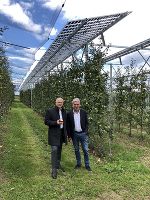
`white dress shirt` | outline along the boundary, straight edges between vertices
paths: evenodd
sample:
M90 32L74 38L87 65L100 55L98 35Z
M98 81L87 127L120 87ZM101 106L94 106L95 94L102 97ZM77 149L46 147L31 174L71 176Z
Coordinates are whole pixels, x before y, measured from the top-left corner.
M62 113L61 109L59 109L59 112L60 120L63 120ZM62 129L63 128L63 124L60 124L60 128Z
M82 131L80 120L80 111L78 112L73 111L74 115L74 121L75 127L75 131L80 132Z

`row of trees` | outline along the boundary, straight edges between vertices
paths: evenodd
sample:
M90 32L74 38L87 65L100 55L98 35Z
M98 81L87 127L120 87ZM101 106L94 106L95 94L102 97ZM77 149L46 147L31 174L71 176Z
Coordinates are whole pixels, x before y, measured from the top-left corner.
M105 116L107 112L107 108L109 101L107 87L106 89L107 81L107 77L108 77L106 73L102 73L103 65L103 54L98 50L87 62L83 63L73 63L65 69L60 69L59 72L49 74L48 78L42 81L36 85L34 89L25 91L21 91L20 96L21 101L28 106L32 106L34 110L42 115L44 115L47 108L54 106L54 102L57 97L61 96L65 101L65 107L68 111L71 107L71 102L73 98L77 97L81 99L81 103L83 108L87 110L89 114L90 126L90 132L91 138L90 139L92 148L96 145L97 149L101 149L101 145L99 143L99 137L102 138L104 134L108 138L107 131L107 119ZM106 132L106 134L103 133Z
M99 50L95 50L94 53L87 62L73 63L65 69L61 69L54 73L49 74L48 78L35 85L35 87L26 91L21 91L20 96L21 101L28 106L32 107L37 112L44 116L46 109L53 106L55 98L60 96L65 99L65 106L67 110L71 108L71 102L74 97L80 98L81 100L82 107L88 111L90 124L90 142L91 148L95 148L100 156L104 156L104 149L109 151L111 154L111 141L112 141L114 132L130 128L129 133L130 137L132 129L136 126L141 126L141 136L144 128L147 131L150 121L146 102L149 92L146 83L146 76L142 73L133 76L129 76L129 66L124 74L124 76L119 69L113 81L114 85L112 91L108 88L109 79L108 74L104 71L103 58L105 55Z
M114 91L115 91L114 100L114 107L115 111L114 112L116 116L115 117L117 123L116 123L118 131L121 131L125 124L128 124L128 128L129 132L128 133L130 137L132 136L132 132L133 128L140 129L140 136L143 140L143 132L146 131L149 135L150 131L150 118L149 116L150 112L149 108L150 104L150 92L148 76L148 72L144 71L140 71L138 74L134 66L124 67L124 71L123 75L118 69L118 72L114 82L116 87Z
M0 48L0 119L6 114L7 114L8 111L14 98L14 90L13 85L11 81L9 67L9 63L6 56L5 57L5 52L3 48L1 46ZM0 34L1 36L4 30L3 28L0 28Z

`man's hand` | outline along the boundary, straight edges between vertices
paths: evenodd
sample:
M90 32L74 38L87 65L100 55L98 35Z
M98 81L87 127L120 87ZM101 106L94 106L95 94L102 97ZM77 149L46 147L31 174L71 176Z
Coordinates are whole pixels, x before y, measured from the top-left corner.
M61 119L57 120L57 124L60 125L64 124L63 123L63 121L64 120Z

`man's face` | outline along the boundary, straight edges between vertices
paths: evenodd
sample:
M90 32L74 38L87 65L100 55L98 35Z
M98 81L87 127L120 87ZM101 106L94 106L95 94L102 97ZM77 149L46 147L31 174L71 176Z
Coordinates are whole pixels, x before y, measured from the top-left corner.
M74 111L79 111L80 107L80 102L78 101L74 101L72 105Z
M57 98L55 104L58 108L62 108L64 101L62 98Z

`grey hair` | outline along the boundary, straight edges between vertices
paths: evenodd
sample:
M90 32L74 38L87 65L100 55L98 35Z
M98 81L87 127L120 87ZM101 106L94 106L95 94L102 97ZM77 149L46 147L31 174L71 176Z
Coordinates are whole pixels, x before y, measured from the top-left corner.
M75 98L72 100L72 104L73 103L77 101L80 103L80 99L79 98Z
M64 102L64 100L60 97L58 97L58 99L57 97L55 101L59 101L60 100Z

